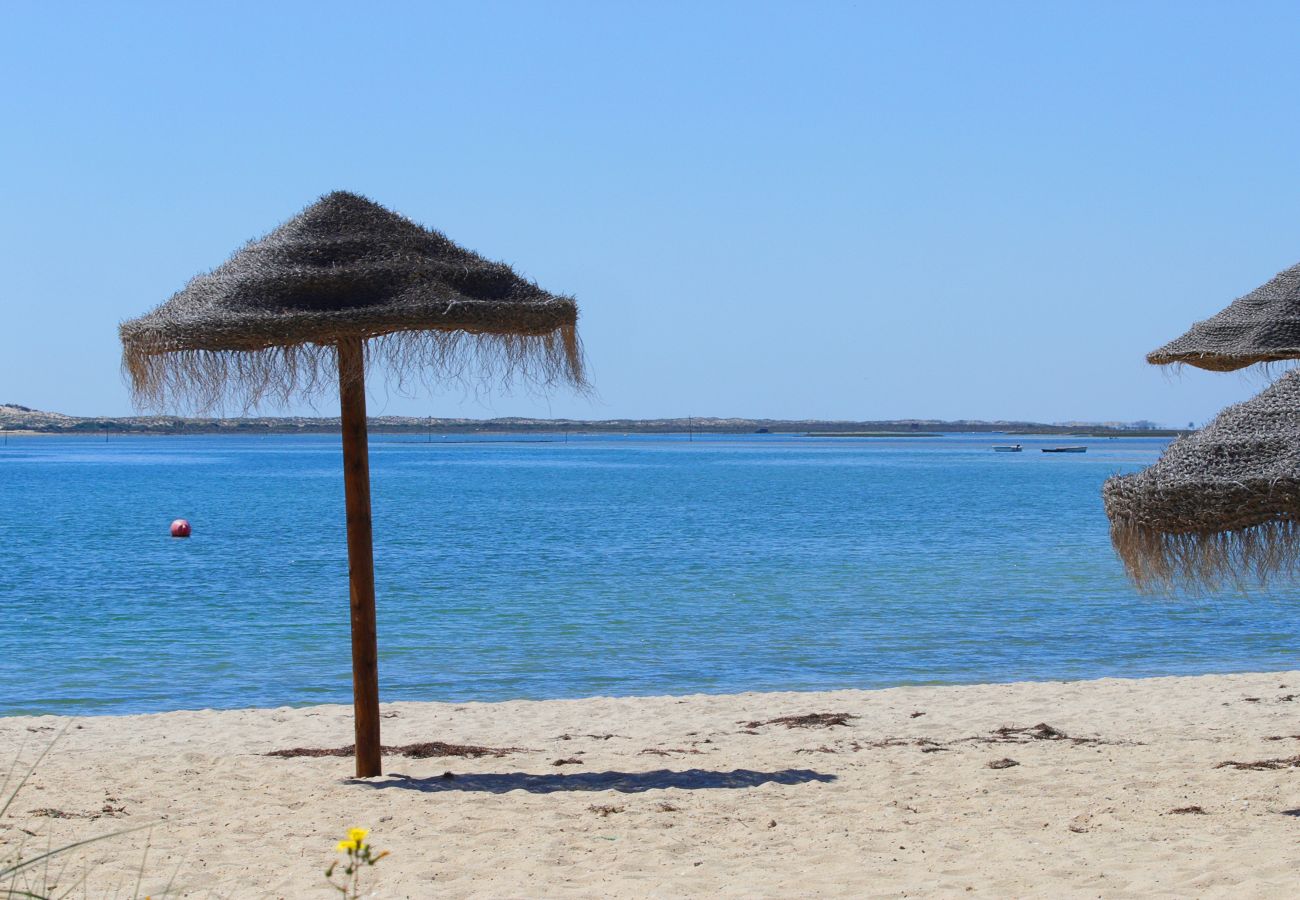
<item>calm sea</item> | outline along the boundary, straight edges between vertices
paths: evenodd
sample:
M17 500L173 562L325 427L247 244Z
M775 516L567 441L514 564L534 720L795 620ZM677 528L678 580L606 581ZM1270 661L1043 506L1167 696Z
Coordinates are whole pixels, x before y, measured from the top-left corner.
M1282 669L1297 667L1300 615L1287 597L1152 599L1135 595L1110 549L1098 490L1105 477L1153 462L1164 442L1146 439L1088 440L1086 455L1041 454L1061 438L1021 438L1024 454L994 454L1000 436L846 440L757 434L740 437L571 437L479 440L374 436L371 448L382 698L457 700L805 689ZM339 439L314 437L12 438L0 450L0 714L129 712L350 701L348 602ZM176 516L193 521L192 539L171 540L166 526Z

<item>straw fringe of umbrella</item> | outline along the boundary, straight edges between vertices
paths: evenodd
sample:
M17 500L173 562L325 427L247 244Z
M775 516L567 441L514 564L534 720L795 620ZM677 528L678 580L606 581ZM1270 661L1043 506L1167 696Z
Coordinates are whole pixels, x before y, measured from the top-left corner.
M264 346L242 349L188 349L167 350L168 342L152 336L137 337L127 334L123 326L123 369L131 387L134 404L141 409L212 411L233 407L245 412L260 407L285 407L295 398L309 400L324 395L337 385L337 342L340 337L366 331L353 326L335 331L317 330L312 340L281 346ZM581 345L574 327L566 325L544 334L429 330L392 332L371 337L365 344L366 370L377 367L387 372L400 392L414 383L431 391L452 383L474 390L507 389L514 383L545 391L562 384L587 392Z
M1207 502L1231 512L1237 524L1224 531L1206 531L1207 525L1183 532L1171 530L1169 524L1148 514L1153 501L1137 499L1137 487L1115 483L1121 479L1112 479L1104 489L1107 512L1111 517L1111 541L1133 582L1144 592L1168 592L1177 587L1194 592L1212 592L1229 585L1239 590L1267 586L1268 581L1300 574L1300 522L1277 518L1279 506L1300 509L1300 485L1244 484L1238 489L1210 492L1197 487L1162 490L1156 502L1174 510L1197 509Z
M1263 587L1272 578L1295 576L1300 570L1300 372L1289 372L1252 399L1225 409L1206 428L1172 442L1155 464L1137 473L1110 478L1103 487L1104 506L1111 523L1111 539L1131 578L1144 590L1172 590L1175 586L1194 591L1214 590L1229 584L1241 590L1253 583Z

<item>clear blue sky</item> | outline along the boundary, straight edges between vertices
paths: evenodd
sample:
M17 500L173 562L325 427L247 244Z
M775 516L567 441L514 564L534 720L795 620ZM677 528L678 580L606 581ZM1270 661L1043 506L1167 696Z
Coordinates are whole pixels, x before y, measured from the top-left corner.
M906 417L1199 421L1259 388L1262 378L1189 372L1173 378L1143 363L1143 354L1300 259L1299 7L1291 3L565 3L73 3L0 1L0 292L0 400L81 414L127 414L131 407L118 370L117 322L145 311L326 191L345 188L365 194L577 300L599 399L496 397L488 406L454 393L405 399L378 385L371 411L423 415Z

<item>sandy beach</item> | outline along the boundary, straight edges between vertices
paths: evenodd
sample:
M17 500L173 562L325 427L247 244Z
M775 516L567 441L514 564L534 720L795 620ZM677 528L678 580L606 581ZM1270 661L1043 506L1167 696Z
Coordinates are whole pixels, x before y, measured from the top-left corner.
M450 704L385 703L384 744L452 743L504 750L478 757L386 755L384 778L355 782L348 757L271 757L272 750L339 748L351 741L350 710L337 706L82 718L16 717L0 720L3 758L29 761L70 723L0 823L0 858L25 841L29 850L152 822L154 828L87 847L62 877L68 884L88 867L87 895L130 894L148 842L143 891L159 892L172 878L176 894L199 897L327 897L323 871L347 826L369 827L373 845L392 854L366 875L375 897L688 896L784 897L873 896L1288 897L1300 892L1300 788L1294 768L1236 768L1220 763L1286 759L1300 754L1300 671L1242 675L800 693Z

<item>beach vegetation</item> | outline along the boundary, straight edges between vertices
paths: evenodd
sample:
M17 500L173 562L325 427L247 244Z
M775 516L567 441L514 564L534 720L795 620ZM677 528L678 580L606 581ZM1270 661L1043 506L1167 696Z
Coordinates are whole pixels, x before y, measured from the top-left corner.
M30 847L40 834L21 828L11 828L6 831L17 831L22 837L10 847L0 840L0 900L15 898L46 898L66 897L83 886L89 874L85 868L75 879L69 869L78 857L74 852L89 845L116 838L151 827L148 823L56 846L48 835L44 847ZM21 753L17 754L0 784L0 821L4 818L41 763L70 726L70 721L20 775ZM128 896L139 897L148 851L148 840L144 845L134 889ZM170 893L170 885L161 894L153 895L161 897Z
M369 834L368 829L354 827L348 829L346 837L337 843L336 851L343 855L343 859L337 859L326 868L325 876L330 885L347 900L355 900L360 897L361 873L389 855L388 851L375 852L373 846L365 841Z

